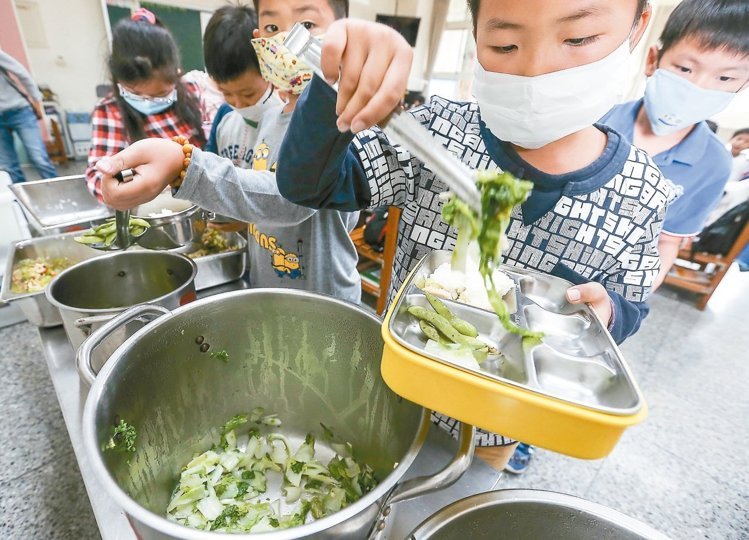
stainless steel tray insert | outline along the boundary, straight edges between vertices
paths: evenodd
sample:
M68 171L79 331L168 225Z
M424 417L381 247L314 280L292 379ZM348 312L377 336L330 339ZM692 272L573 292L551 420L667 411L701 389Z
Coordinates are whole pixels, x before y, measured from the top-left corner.
M426 357L490 380L519 387L560 400L610 414L631 415L640 409L644 401L618 348L600 320L590 307L569 304L565 298L565 290L572 285L565 280L533 270L507 266L501 268L515 283L517 309L513 316L518 325L545 332L543 343L524 346L520 337L505 330L493 312L448 300L444 301L455 314L475 325L482 339L499 350L500 356L490 357L475 370L451 362L449 357L425 351L426 341L416 319L405 311L411 305L429 306L426 299L415 283L428 276L440 265L450 261L451 252L435 251L421 261L404 287L390 323L390 332L400 344Z

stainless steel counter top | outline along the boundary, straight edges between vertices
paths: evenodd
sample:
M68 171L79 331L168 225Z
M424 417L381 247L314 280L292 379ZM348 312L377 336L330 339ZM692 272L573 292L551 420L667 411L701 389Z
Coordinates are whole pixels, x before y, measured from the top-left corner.
M50 374L72 445L102 538L106 540L136 540L135 535L121 509L110 499L93 474L82 444L81 419L87 391L81 384L76 370L74 352L62 327L38 329ZM391 514L385 538L401 540L422 521L440 508L458 499L477 493L493 489L502 476L479 460L475 460L470 468L458 482L449 488L420 498L395 505ZM438 428L433 428L430 432L427 442L405 478L437 472L448 461L457 447L456 442ZM247 288L243 281L237 281L229 284L200 292L197 296L202 297Z

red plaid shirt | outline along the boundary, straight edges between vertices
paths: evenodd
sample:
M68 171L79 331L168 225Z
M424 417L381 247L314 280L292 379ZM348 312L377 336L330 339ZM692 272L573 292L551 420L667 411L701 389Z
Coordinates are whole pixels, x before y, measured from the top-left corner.
M95 168L95 164L103 157L113 155L125 149L129 143L118 105L114 96L109 96L97 104L92 114L92 137L86 173L86 179L89 190L101 201L101 174ZM147 116L144 125L144 132L147 138L170 138L180 135L187 136L193 145L202 146L199 132L177 117L172 107L163 112ZM191 83L185 83L187 91L195 96L200 103L200 98L197 86Z

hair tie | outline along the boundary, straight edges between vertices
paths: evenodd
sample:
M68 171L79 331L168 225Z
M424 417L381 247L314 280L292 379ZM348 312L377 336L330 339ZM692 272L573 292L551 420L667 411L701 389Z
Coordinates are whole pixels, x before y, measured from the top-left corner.
M139 8L131 15L130 20L138 22L143 21L153 25L157 24L156 23L156 16L150 11L144 8Z

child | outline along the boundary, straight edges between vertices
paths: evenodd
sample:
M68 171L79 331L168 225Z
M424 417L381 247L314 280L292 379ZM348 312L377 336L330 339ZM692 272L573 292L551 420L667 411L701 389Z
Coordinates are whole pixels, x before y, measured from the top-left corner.
M668 210L659 244L661 270L654 287L659 286L675 261L682 241L699 234L711 212L720 200L731 172L731 156L720 139L711 132L705 120L724 109L749 80L749 3L745 0L685 0L676 6L666 23L658 44L649 49L645 71L648 79L644 98L616 106L602 119L603 123L616 129L636 145L650 154L662 173L683 189L683 195Z
M592 124L618 100L629 53L642 35L649 17L644 0L592 0L582 10L560 0L472 0L469 4L473 15L478 59L473 89L478 103L458 103L433 96L428 105L410 111L440 142L468 165L479 170L500 167L535 183L530 199L513 213L505 262L565 277L578 285L567 290L570 303L590 302L618 343L636 331L648 307L644 304L658 270L657 238L672 189L647 156L610 129ZM405 40L386 27L359 21L339 21L328 29L322 53L322 70L331 82L340 78L338 96L320 79L315 78L298 103L281 152L277 176L280 192L298 204L347 210L393 204L404 207L393 275L393 291L397 290L417 261L434 249L453 249L456 234L440 219L440 193L448 188L404 148L393 144L377 129L365 129L386 117L397 106L407 82L411 52ZM480 455L501 469L511 453L513 441L483 431L477 442ZM454 421L439 416L439 424L455 433Z
M86 174L88 187L92 193L101 199L101 175L94 166L102 157L114 155L134 142L148 137L171 138L175 136L186 136L195 146L202 146L205 142L202 130L202 119L196 87L180 82L180 60L177 46L169 32L150 11L142 8L134 13L131 18L120 21L114 28L112 34L112 50L108 64L115 92L97 104L92 115L92 145L89 152Z
M296 98L290 94L288 103L268 108L259 119L256 131L235 130L237 115L215 121L217 148L250 147L241 137L255 138L254 158L249 163L244 159L245 151L231 152L231 157L243 167L251 166L251 170L236 169L230 160L194 149L176 197L190 200L204 208L250 223L250 284L254 287L287 287L325 293L355 303L361 300L360 278L356 268L358 256L349 235L358 220L358 212L342 212L335 210L314 210L289 203L278 192L274 172L278 153ZM109 160L99 164L99 169L105 172L104 195L108 205L126 209L154 197L179 175L184 166L182 148L169 141L148 140L136 144ZM208 26L214 30L206 39L215 46L206 47L206 62L210 76L217 75L228 102L236 107L248 105L252 100L243 101L242 94L259 94L258 76L255 67L258 63L247 29L247 11L242 8L225 8L214 15ZM259 38L269 39L278 32L288 30L300 19L319 33L329 26L346 3L340 0L259 0ZM110 176L123 168L135 168L137 173L131 183L119 184ZM237 41L235 50L215 42L235 35L244 35L247 39ZM286 90L290 90L284 80L276 80ZM237 14L227 18L227 9Z
M236 167L251 168L259 123L265 111L282 103L271 84L264 80L260 73L258 59L250 43L250 37L258 24L255 12L250 6L230 5L218 9L211 17L204 33L204 55L207 72L227 101L217 110L208 142L205 149L231 160Z

